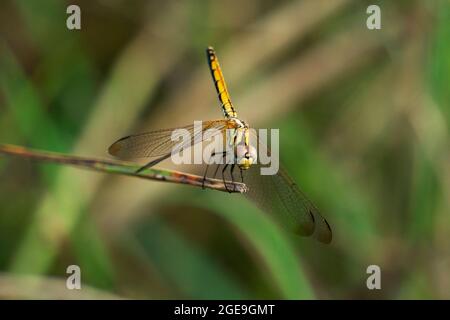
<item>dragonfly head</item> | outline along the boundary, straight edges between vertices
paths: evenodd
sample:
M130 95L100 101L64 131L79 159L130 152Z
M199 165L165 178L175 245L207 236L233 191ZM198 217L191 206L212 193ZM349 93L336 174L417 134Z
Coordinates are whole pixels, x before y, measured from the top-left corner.
M237 163L240 169L245 170L249 169L252 165L256 163L257 157L256 149L252 146L251 145L239 144L236 149L236 156Z

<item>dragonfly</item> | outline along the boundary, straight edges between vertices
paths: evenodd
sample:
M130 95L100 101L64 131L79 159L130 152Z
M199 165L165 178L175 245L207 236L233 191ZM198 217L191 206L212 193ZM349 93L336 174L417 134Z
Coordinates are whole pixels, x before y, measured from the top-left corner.
M208 64L224 116L222 119L203 121L201 126L189 125L180 128L190 132L191 139L185 142L181 147L187 149L195 144L212 138L212 134L208 135L207 132L225 133L227 130L232 132L228 145L228 151L211 154L211 157L221 156L225 159L229 151L232 150L232 161L224 163L221 171L224 184L227 188L225 178L227 171L233 183L235 170L239 169L241 181L247 185L248 190L244 195L264 211L268 212L278 219L282 224L295 233L302 236L312 236L321 243L330 243L332 239L332 231L329 224L316 207L300 189L283 168L273 175L260 175L260 169L262 165L258 163L255 146L249 142L255 131L251 130L247 122L239 118L235 108L231 101L228 89L215 50L210 46L206 50ZM172 140L172 132L178 128L169 128L123 137L112 144L108 150L110 154L121 159L155 158L140 168L137 173L154 166L171 156L173 150L179 142ZM263 144L256 135L257 146L261 148ZM217 165L213 178L218 174L219 165ZM209 165L205 169L204 179L206 179Z

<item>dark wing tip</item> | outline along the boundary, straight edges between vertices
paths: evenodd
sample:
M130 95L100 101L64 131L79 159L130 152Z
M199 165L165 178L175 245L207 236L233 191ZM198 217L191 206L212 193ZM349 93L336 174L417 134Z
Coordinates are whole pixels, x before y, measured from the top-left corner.
M327 244L331 243L332 239L332 230L328 222L322 216L323 225L324 225L326 229L324 230L320 230L320 232L315 235L315 237L318 241L322 243Z
M120 139L115 142L108 148L108 152L110 155L117 156L122 149L122 145L121 142L126 139L130 137L131 136L127 136Z
M108 152L110 155L115 156L120 152L121 148L119 144L117 143L112 144L108 149Z
M313 214L310 210L309 212L310 219L308 222L299 224L295 227L294 233L295 233L301 236L310 236L314 233L315 229L315 219Z
M309 212L311 218L313 222L314 224L315 222L315 220L314 215L310 209Z

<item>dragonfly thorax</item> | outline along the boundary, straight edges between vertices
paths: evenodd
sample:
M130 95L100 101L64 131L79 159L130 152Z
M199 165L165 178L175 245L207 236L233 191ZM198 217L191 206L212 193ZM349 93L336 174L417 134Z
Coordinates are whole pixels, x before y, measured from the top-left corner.
M252 164L256 163L257 155L256 149L252 146L249 143L250 128L246 122L242 120L235 117L232 117L230 120L234 122L234 127L232 136L231 143L233 147L235 156L235 162L239 167L240 169L245 170L249 169Z
M234 122L236 128L247 128L247 129L249 128L248 124L244 121L238 118L234 117L230 118L230 121Z
M256 163L256 149L249 144L250 129L247 123L244 121L235 117L229 118L233 123L233 128L230 143L234 150L235 159L235 163L243 170L247 170L252 164Z

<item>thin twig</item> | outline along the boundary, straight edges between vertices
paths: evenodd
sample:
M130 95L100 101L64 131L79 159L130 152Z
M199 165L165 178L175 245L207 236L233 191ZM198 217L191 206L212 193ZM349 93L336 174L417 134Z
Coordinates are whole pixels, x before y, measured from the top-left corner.
M16 156L25 158L54 163L65 164L107 173L118 174L159 181L190 185L198 187L203 187L203 177L171 170L157 169L150 168L136 174L136 170L140 168L140 165L128 162L115 160L105 160L81 157L50 152L33 150L20 146L0 144L0 154ZM243 193L248 190L245 184L237 182L226 181L227 189L225 186L222 180L206 178L204 182L204 188L223 191L229 190L233 192Z

